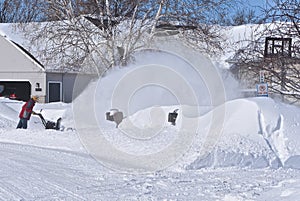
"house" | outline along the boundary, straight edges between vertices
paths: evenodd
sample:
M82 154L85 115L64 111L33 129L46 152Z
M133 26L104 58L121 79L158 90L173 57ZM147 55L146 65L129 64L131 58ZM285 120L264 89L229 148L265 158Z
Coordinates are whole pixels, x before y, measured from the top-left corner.
M275 36L260 37L260 41L266 40L262 44L262 42L256 44L255 49L250 49L248 45L247 49L242 49L233 55L234 56L226 61L231 65L230 70L240 82L241 86L249 88L242 91L246 96L251 95L253 96L254 92L259 95L259 86L263 86L264 92L268 92L268 95L272 97L279 97L283 100L288 101L291 103L299 103L300 95L299 85L300 75L300 60L299 56L295 50L297 49L297 43L292 43L293 39L288 35L279 37L275 35ZM250 90L256 87L255 91ZM250 46L254 48L254 45Z
M9 97L15 99L26 101L32 96L36 95L40 97L39 102L55 102L59 101L66 102L71 102L87 85L95 76L90 74L82 74L75 72L65 72L48 70L33 56L25 49L17 43L10 40L3 36L0 36L0 58L1 62L0 67L0 96Z
M46 99L46 73L44 67L27 52L23 49L17 44L7 39L3 36L0 36L0 58L1 62L0 71L0 96L9 96L22 100L28 100L31 95L38 95L43 103Z

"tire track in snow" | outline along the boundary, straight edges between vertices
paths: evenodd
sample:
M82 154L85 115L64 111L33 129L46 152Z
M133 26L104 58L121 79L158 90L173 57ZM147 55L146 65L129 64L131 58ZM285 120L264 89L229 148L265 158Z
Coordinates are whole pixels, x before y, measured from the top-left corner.
M34 189L39 192L39 198L46 198L50 195L60 197L63 195L74 200L82 200L83 198L76 195L65 189L64 189L63 185L59 187L59 184L54 183L60 183L62 179L66 179L63 174L59 176L60 175L54 175L49 168L44 168L40 165L44 162L38 164L34 161L26 161L22 160L10 159L6 168L2 166L2 169L13 169L13 175L16 175L16 177L11 178L7 181L1 183L1 186L6 186L6 191L13 195L16 195L21 198L27 200L36 199L36 197L33 197L34 193ZM32 178L33 174L36 177ZM47 181L49 177L50 182ZM69 184L65 186L70 186Z
M4 178L6 179L1 179L0 184L2 188L2 197L6 200L24 199L27 200L46 198L53 197L57 199L86 200L80 192L89 185L85 178L94 177L92 176L99 173L99 163L88 157L83 157L79 155L57 151L42 149L42 150L34 147L8 144L0 144L0 158L2 162L0 165L0 178ZM88 164L92 171L89 170L85 164ZM94 173L95 169L98 173Z

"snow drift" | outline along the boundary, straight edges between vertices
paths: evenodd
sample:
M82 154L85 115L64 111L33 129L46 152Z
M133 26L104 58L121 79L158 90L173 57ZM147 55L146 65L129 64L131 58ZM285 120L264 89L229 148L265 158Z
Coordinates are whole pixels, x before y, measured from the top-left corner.
M222 133L215 139L209 139L211 136L207 134L211 126L215 126L209 124L213 110L198 117L199 127L190 149L186 152L182 158L178 159L173 168L196 169L208 167L227 167L232 166L258 168L270 167L274 168L285 167L300 168L298 160L300 156L299 141L297 133L300 133L300 127L298 121L300 108L276 102L270 98L251 98L249 99L241 99L225 102L226 113ZM171 136L176 137L181 137L171 133L178 133L181 126L181 120L184 115L180 106L163 107L164 114L163 119L167 119L168 112L172 111L176 108L180 108L176 126L171 126L169 122L164 122L164 127L161 132L162 135L168 135L169 137L160 138L158 135L148 141L154 140L156 143L149 142L156 145L161 140L165 141L162 146L166 146L174 140ZM149 113L153 110L149 108L138 112L128 118L140 128L152 128L156 120L163 117ZM122 149L133 153L136 150L131 146L126 147L126 145L134 145L128 138L126 143L118 144ZM206 150L205 144L207 140L211 140L215 141L214 147ZM120 126L121 130L126 129L129 120L125 120ZM139 148L139 153L148 151Z

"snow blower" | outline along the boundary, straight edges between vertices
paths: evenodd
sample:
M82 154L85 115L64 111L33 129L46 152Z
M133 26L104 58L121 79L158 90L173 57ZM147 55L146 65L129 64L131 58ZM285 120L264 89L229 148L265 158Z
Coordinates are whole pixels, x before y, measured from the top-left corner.
M61 120L63 119L59 118L58 118L56 122L45 120L45 119L41 113L38 113L34 112L33 115L35 115L39 116L46 130L47 129L51 129L60 130L61 124Z

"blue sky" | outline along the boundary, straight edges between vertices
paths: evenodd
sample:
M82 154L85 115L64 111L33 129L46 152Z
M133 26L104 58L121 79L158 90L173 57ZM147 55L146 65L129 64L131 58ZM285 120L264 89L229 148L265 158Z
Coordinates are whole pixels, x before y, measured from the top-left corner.
M260 13L261 9L262 8L266 8L266 2L270 2L270 0L241 0L241 2L245 2L245 4L247 4L251 6L251 9L253 9L257 12L255 13Z
M266 4L266 0L246 0L248 1L250 5L257 6L264 6Z
M245 1L246 2L252 6L255 7L264 7L265 9L266 3L268 0L245 0L241 2L243 2Z

